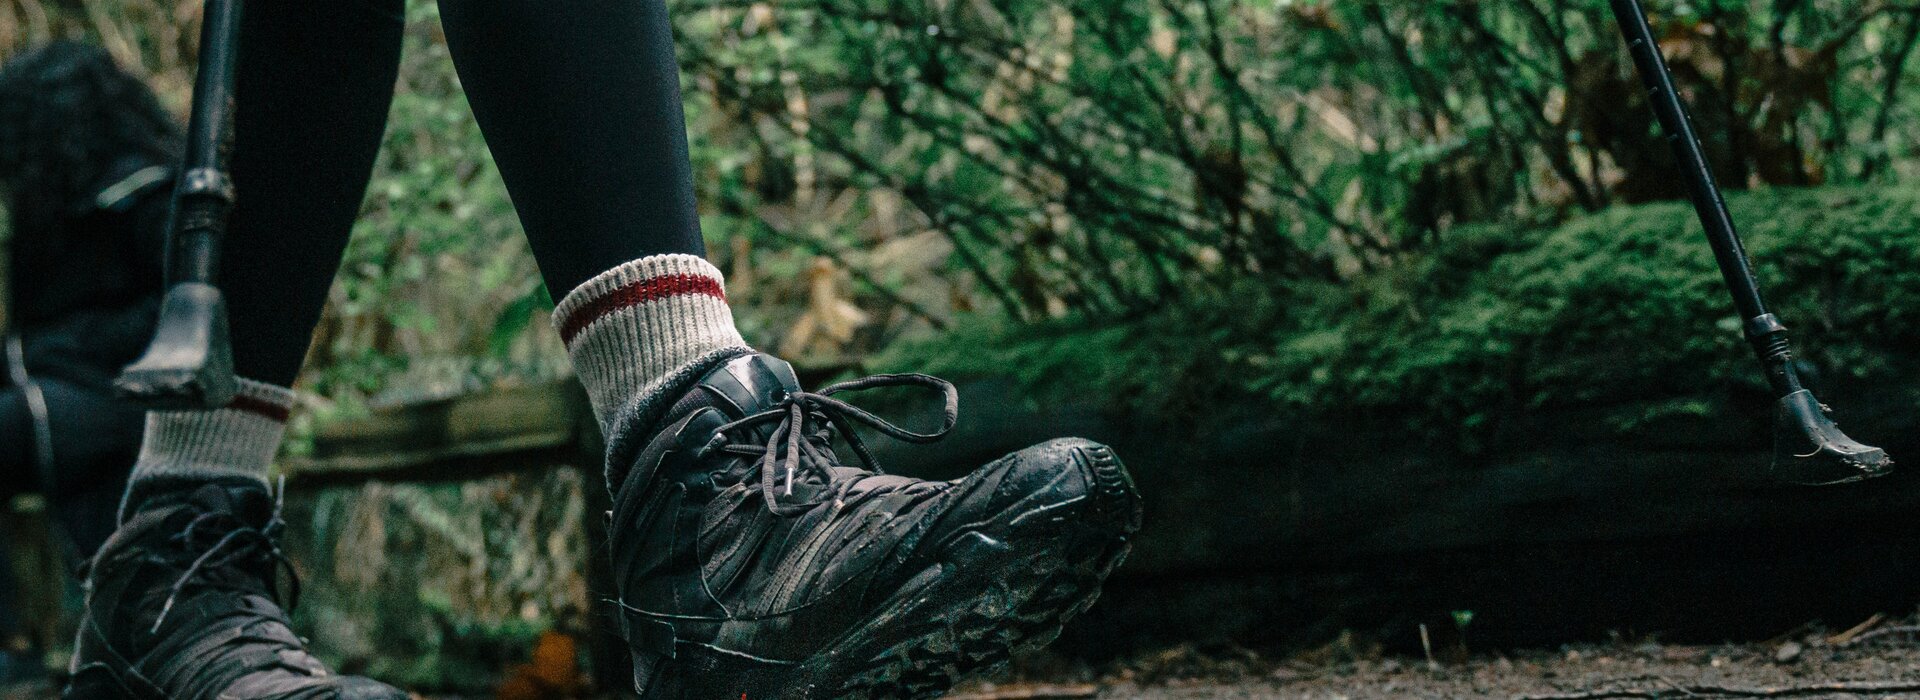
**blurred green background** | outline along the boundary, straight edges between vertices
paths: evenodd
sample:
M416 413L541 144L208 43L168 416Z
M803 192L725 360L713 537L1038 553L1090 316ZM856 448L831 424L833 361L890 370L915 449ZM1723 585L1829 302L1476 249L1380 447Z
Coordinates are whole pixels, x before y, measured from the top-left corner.
M1765 447L1763 383L1744 352L1708 254L1682 192L1601 0L1399 3L1292 0L673 0L705 235L748 341L794 360L814 376L911 368L1007 386L985 412L1005 417L1067 405L1084 425L1232 449L1239 428L1281 434L1363 418L1451 469L1472 470L1539 443L1525 418L1572 413L1602 440L1631 440L1656 426L1735 426L1716 435ZM1811 371L1845 397L1853 386L1885 389L1875 406L1911 405L1920 294L1914 53L1920 10L1896 3L1829 0L1652 0L1658 31L1760 267ZM463 101L431 2L409 2L405 61L379 167L308 361L289 460L324 452L326 426L398 407L562 380L570 370L547 321L557 291L543 288L485 144ZM314 597L303 615L330 654L427 688L486 689L543 631L588 625L584 517L597 484L591 470L525 470L463 482L315 486L295 501L295 529ZM96 40L184 112L200 5L176 0L0 0L0 57L54 37ZM1300 494L1314 456L1184 474L1187 456L1148 455L1143 483L1164 483L1153 516L1178 523L1143 541L1133 572L1146 577L1247 560L1247 543L1204 515L1212 492L1186 482L1275 479ZM1260 509L1297 541L1311 505ZM1252 560L1281 560L1292 545L1254 542ZM966 438L982 452L999 434Z

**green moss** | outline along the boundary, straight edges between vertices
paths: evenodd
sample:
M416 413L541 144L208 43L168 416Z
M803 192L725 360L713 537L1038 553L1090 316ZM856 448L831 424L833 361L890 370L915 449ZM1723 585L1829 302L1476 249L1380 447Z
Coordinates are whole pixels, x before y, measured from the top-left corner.
M918 367L957 376L1010 375L1041 395L1101 397L1108 407L1176 420L1204 402L1264 403L1292 415L1402 415L1413 427L1445 432L1484 425L1510 412L1573 406L1609 408L1611 424L1623 429L1663 415L1710 415L1727 409L1729 396L1763 389L1707 246L1687 204L1664 203L1605 211L1547 231L1481 226L1457 232L1433 251L1345 285L1248 289L1189 299L1144 317L1118 322L1075 319L1025 326L979 319L942 338L895 349L879 362L891 369ZM1775 311L1793 328L1801 357L1819 377L1859 383L1901 376L1908 350L1920 345L1920 193L1894 187L1764 191L1730 201Z

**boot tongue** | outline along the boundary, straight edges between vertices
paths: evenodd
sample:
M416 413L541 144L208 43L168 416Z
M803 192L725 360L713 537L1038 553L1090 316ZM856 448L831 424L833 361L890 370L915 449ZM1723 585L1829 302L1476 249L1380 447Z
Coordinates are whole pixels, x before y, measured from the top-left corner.
M790 394L802 390L791 365L769 355L754 353L731 360L709 374L702 384L715 394L718 403L729 405L736 417L762 412L773 408Z
M271 519L274 506L273 500L265 485L256 479L240 477L211 479L182 479L159 477L137 480L130 486L123 505L123 521L143 511L170 509L181 505L193 512L227 512L249 524L262 525Z
M755 353L737 358L712 371L702 382L707 391L694 393L707 395L703 399L735 419L774 409L792 393L802 391L797 376L789 363L765 354ZM809 499L826 484L811 470L796 468L792 497L798 500ZM774 419L740 431L741 440L765 445L784 419ZM787 441L772 446L778 453L775 462L784 468ZM761 460L743 460L740 469L759 470ZM776 482L783 496L787 486L784 471ZM824 426L809 424L803 427L809 433Z
M757 353L742 356L713 369L701 379L696 389L683 395L668 412L669 420L703 409L712 408L718 410L728 421L774 409L786 396L800 389L790 364L773 357ZM742 436L750 434L763 441L775 430L772 422L739 432Z
M264 486L256 484L233 484L211 483L197 489L190 494L188 501L194 508L203 512L228 512L246 524L257 526L264 525L272 518L274 503Z

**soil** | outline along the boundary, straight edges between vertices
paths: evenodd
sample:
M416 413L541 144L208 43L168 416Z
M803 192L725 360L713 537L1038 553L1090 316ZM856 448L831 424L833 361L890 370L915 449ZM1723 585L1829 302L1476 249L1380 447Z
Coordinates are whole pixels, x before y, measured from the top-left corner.
M1012 700L1136 698L1143 700L1229 700L1259 698L1295 698L1303 700L1357 700L1397 698L1494 698L1576 700L1591 698L1728 698L1759 697L1826 698L1899 697L1920 698L1920 626L1907 622L1876 622L1840 634L1808 629L1769 642L1707 646L1664 645L1649 641L1567 646L1560 649L1462 655L1459 649L1437 651L1434 659L1382 655L1348 638L1319 649L1277 660L1231 647L1178 647L1095 670L1056 660L1032 659L1000 682L971 684L955 690L948 700ZM50 700L52 694L12 694L0 691L3 700ZM481 700L443 696L425 696L423 700Z
M1444 658L1458 654L1437 653L1435 660L1356 653L1350 640L1284 660L1270 661L1251 653L1181 647L1136 660L1093 679L1066 684L1036 676L1029 682L975 685L955 693L966 700L1012 700L1018 698L1139 698L1144 700L1274 698L1353 700L1397 698L1715 698L1770 697L1819 698L1920 697L1920 628L1907 623L1876 622L1851 634L1804 630L1771 642L1709 646L1684 646L1631 642L1476 655L1451 663Z

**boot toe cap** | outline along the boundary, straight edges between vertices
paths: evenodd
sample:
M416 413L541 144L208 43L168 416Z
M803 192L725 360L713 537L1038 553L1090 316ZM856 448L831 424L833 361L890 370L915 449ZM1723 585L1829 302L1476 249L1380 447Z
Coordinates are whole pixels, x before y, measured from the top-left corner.
M1139 528L1141 517L1141 499L1131 476L1111 448L1099 443L1079 438L1062 438L1039 444L1009 455L1002 463L994 499L1025 518L1042 513L1058 511L1060 516L1067 516L1070 508L1073 523L1106 534L1128 537Z

